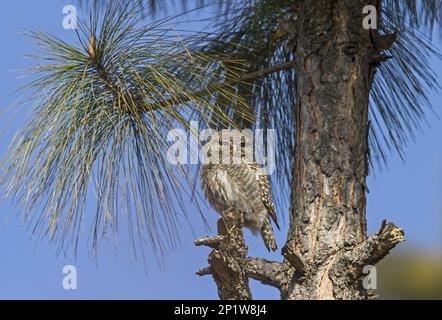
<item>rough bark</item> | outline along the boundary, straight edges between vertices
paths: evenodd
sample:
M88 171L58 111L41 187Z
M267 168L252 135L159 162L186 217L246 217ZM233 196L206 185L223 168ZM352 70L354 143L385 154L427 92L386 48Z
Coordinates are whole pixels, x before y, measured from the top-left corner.
M366 210L366 178L368 174L368 137L369 125L368 116L369 94L376 64L380 64L380 49L375 45L383 36L363 29L363 7L368 4L379 5L379 1L349 0L306 0L299 15L298 36L295 52L297 61L296 66L297 78L296 85L299 101L296 107L296 144L294 160L291 207L290 212L290 226L287 242L282 251L284 259L282 263L246 258L246 248L243 242L229 243L224 248L227 252L241 252L238 274L256 279L280 289L282 299L368 299L368 292L362 287L363 267L378 262L398 243L404 240L404 232L393 224L384 223L377 234L367 237ZM219 287L219 277L213 258L209 258L210 269ZM246 282L241 280L242 291L250 293ZM222 299L234 297L220 292ZM390 46L395 36L387 36ZM239 294L240 299L252 296ZM236 245L244 246L240 250Z
M230 214L225 214L224 220L220 219L218 222L218 236L200 239L195 241L195 246L207 246L213 249L209 256L208 260L209 266L199 270L196 274L200 276L212 275L215 282L217 284L219 297L224 300L234 299L235 300L249 300L253 298L248 283L249 277L263 283L280 289L288 287L290 276L295 270L286 262L282 263L259 258L248 258L247 253L248 249L245 243L242 228L242 221L237 220L238 215Z
M360 298L364 296L356 284L350 289L348 283L342 286L343 276L335 276L337 254L343 250L363 241L366 237L365 204L366 187L365 182L368 172L368 161L367 157L369 70L368 58L373 50L369 32L362 28L362 8L366 1L336 1L316 0L313 6L305 7L300 23L300 29L296 53L298 60L298 79L297 88L299 103L296 109L297 135L297 144L295 158L293 194L290 218L291 224L287 246L300 255L310 268L301 281L294 281L292 291L284 293L288 299L304 298L313 299L328 299L349 297ZM341 287L347 290L341 293Z

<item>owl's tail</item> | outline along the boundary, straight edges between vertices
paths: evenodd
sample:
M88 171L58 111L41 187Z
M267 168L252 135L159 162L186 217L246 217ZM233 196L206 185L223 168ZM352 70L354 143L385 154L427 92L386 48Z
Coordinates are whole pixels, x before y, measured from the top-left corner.
M272 226L269 220L267 219L262 226L261 231L261 235L264 242L268 250L275 251L277 250L277 246L275 238L273 231Z

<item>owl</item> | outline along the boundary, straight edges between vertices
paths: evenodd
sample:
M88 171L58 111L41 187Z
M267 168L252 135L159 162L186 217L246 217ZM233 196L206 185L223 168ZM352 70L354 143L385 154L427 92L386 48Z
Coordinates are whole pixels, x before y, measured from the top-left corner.
M231 211L242 215L241 219L246 227L251 230L254 235L260 234L268 250L276 251L277 246L270 219L272 219L279 230L277 217L272 199L269 177L259 165L244 154L251 151L242 143L234 143L232 136L220 135L218 138L214 137L204 146L206 152L220 155L214 163L206 159L201 169L200 174L201 182L203 191L208 201L215 210L223 217L223 213ZM235 152L237 156L235 161L233 161Z

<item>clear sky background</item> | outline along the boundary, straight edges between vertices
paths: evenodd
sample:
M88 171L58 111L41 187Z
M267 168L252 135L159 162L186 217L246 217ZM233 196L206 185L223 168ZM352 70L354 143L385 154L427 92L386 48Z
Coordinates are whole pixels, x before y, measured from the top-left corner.
M57 254L57 248L49 244L47 240L40 241L31 237L31 232L19 221L20 210L9 201L1 201L0 206L0 299L193 299L217 299L216 287L210 277L198 278L194 272L205 265L209 249L194 247L193 241L210 233L204 229L197 212L191 219L194 232L183 222L181 247L169 253L162 267L157 264L151 253L145 252L147 264L132 254L125 230L121 230L117 246L112 239L101 243L98 258L94 259L86 238L79 249L77 258L72 252ZM442 120L428 112L427 125L422 133L417 133L416 141L407 147L405 162L396 156L391 156L388 169L374 171L369 180L368 210L367 215L370 233L377 231L382 220L387 218L406 230L406 243L400 245L400 250L412 249L440 254L442 247ZM63 38L71 37L70 31L62 29L62 8L65 3L60 0L17 0L4 2L0 11L0 38L1 42L0 61L0 113L14 101L10 96L23 80L16 79L20 72L14 71L26 67L24 55L30 52L31 46L20 32L33 28L51 31ZM78 271L78 289L67 291L62 288L63 270L64 265L75 265ZM260 239L247 236L251 255L261 256L278 260L278 255L267 254ZM255 298L279 298L276 290L252 281L252 288ZM16 120L0 139L0 154L4 154L13 135L24 123ZM431 99L436 113L441 115L442 94L432 94ZM288 217L282 230L277 235L280 248L285 240ZM432 69L442 77L442 61L432 61ZM211 210L207 210L207 217L211 225L215 226L217 215ZM287 215L287 208L281 208L280 215ZM7 121L3 119L0 123L2 130Z

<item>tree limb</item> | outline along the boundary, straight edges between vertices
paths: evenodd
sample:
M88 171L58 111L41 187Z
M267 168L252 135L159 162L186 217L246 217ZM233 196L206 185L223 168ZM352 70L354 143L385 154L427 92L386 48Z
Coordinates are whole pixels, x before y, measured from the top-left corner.
M306 271L307 267L306 263L304 261L299 254L294 251L288 243L283 247L282 253L283 255L290 264L292 266L295 268L297 274L302 276Z
M358 259L359 263L366 265L369 264L375 264L384 258L389 252L392 249L399 243L405 240L404 235L404 231L392 223L387 223L382 226L378 233L371 236L364 241L359 245L354 248L352 253L354 257Z
M228 300L232 299L237 300L248 300L253 298L248 283L248 277L244 267L247 263L247 253L248 249L245 243L242 228L242 222L234 212L227 212L223 214L224 219L219 219L218 224L218 230L219 236L211 238L204 238L195 242L196 245L205 245L216 248L210 253L208 258L209 266L198 271L197 274L201 276L211 274L218 288L219 299Z
M272 286L280 289L287 284L290 277L287 275L291 272L291 268L285 264L280 262L270 261L265 259L259 258L249 258L245 266L245 271L247 275L251 278L259 281L264 284Z
M342 257L347 264L352 266L349 270L357 276L361 275L363 267L367 265L374 265L384 258L397 244L405 240L404 235L404 231L392 223L383 222L380 230L356 246L351 250L344 253Z
M210 267L207 267L199 269L196 273L198 276L202 276L211 275L212 273L212 271Z
M194 242L195 246L206 246L214 249L218 248L220 244L224 237L224 236L219 235L221 236L209 237L199 239Z

